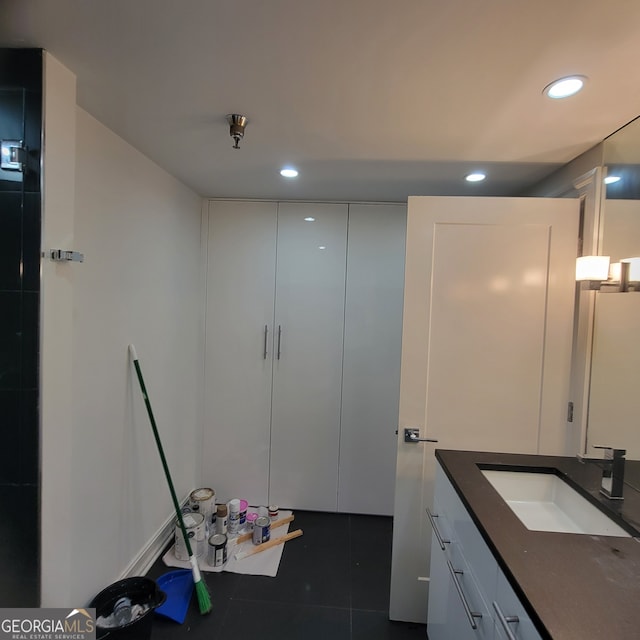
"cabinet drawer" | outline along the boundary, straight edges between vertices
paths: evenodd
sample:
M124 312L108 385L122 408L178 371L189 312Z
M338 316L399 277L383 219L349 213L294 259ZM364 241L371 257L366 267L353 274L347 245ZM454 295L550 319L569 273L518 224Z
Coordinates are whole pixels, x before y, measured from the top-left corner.
M496 586L496 574L497 568L496 561L450 481L439 465L436 471L436 486L434 496L434 509L438 516L436 524L442 523L441 528L448 527L449 539L460 547L465 557L473 568L473 574L483 594L494 594Z
M427 633L430 640L492 640L494 636L494 620L459 546L452 544L447 546L443 552L434 537L432 547Z
M496 640L531 640L540 640L540 636L518 597L511 587L502 571L498 569L497 587L496 596L491 606L495 621L496 631L495 636Z

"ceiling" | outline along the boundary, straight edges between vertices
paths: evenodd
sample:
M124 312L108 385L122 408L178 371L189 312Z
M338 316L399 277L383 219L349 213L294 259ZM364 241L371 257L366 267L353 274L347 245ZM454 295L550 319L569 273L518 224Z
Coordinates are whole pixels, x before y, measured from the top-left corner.
M77 75L79 105L202 196L325 200L404 201L408 195L516 195L637 116L640 109L640 84L634 71L640 56L640 3L635 0L447 0L19 0L0 0L0 47L43 47ZM575 97L553 102L541 92L555 78L578 73L589 77L585 89ZM249 120L240 150L233 150L225 115L229 113L245 114ZM486 169L487 181L472 186L461 179L474 169ZM281 178L278 170L285 164L295 165L301 173L295 180Z

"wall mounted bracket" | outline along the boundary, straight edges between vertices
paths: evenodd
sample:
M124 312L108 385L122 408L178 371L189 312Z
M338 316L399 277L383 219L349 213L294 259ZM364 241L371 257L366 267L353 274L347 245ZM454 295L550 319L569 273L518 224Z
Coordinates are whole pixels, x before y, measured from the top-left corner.
M49 255L50 259L55 262L65 262L69 261L74 262L84 262L84 254L74 251L63 250L57 249L51 249Z
M27 154L22 141L18 140L2 140L0 143L0 169L12 171L23 171L26 164L26 158Z

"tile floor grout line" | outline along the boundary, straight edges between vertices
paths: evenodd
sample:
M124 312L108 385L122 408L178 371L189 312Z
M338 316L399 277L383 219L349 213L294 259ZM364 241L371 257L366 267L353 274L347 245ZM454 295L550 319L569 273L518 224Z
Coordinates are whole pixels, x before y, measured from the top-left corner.
M231 594L226 597L226 604L223 612L221 617L221 621L220 628L224 628L228 618L229 614L230 604L234 599L235 594L239 588L242 578L240 577L236 582L231 591ZM212 589L210 586L210 592Z
M354 578L352 562L352 517L349 513L348 520L348 533L347 537L348 541L348 556L349 578L349 638L353 639L353 596Z
M308 603L287 601L274 601L250 598L228 598L235 602L256 603L273 605L292 606L299 607L297 606L322 609L332 609L342 611L350 611L350 607L344 607L333 605L328 605Z

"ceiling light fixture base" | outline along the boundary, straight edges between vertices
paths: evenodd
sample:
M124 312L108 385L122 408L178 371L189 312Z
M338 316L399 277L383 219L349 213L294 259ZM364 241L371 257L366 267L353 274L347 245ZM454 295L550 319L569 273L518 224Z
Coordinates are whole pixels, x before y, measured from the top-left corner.
M234 149L239 149L239 142L244 136L245 129L247 122L247 117L240 114L228 114L226 118L230 128L230 136L234 138L235 143L233 146Z

